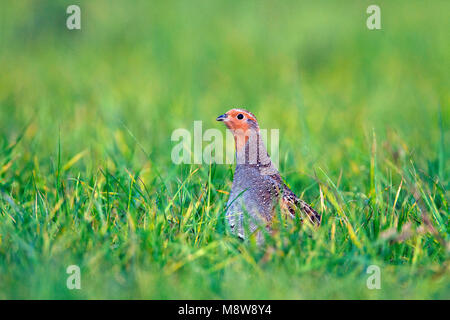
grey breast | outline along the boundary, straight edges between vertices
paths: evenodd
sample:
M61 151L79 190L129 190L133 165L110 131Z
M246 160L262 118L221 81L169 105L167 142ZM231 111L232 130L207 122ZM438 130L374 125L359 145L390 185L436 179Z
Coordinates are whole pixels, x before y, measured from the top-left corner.
M275 198L279 196L273 178L269 175L262 175L258 166L245 164L237 164L235 172L231 191L227 206L227 211L226 216L232 230L241 237L245 238L245 221L246 223L251 234L259 225L264 225L271 221L274 210Z

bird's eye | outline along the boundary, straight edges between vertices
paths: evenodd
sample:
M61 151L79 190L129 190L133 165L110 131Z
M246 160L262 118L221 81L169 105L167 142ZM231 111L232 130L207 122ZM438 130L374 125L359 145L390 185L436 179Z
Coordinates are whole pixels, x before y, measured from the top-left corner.
M244 117L244 115L242 114L238 114L237 117L237 119L242 120Z

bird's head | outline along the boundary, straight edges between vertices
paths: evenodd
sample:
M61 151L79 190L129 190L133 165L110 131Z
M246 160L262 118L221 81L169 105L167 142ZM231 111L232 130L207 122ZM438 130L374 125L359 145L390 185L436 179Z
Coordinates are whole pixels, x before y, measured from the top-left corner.
M224 123L227 127L229 129L233 132L238 131L246 132L250 130L254 130L259 131L258 123L256 117L250 112L243 109L239 109L235 108L237 109L232 109L216 118L216 121L220 121Z
M234 137L236 150L237 151L241 150L245 145L248 142L249 138L257 138L259 135L259 128L257 120L255 116L250 112L246 110L242 109L232 109L216 118L217 121L223 122L232 133Z

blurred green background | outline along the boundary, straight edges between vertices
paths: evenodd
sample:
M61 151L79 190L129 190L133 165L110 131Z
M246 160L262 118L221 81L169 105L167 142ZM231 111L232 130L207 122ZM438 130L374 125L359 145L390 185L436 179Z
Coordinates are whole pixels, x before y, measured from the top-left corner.
M449 298L448 247L449 107L449 1L376 1L381 8L381 30L366 29L366 9L371 1L22 1L0 3L0 168L0 298L378 298ZM288 235L261 249L225 236L221 213L228 196L218 190L230 191L232 166L214 165L214 175L206 164L189 180L194 167L174 165L171 160L171 132L178 128L192 129L194 119L203 121L203 128L223 128L213 120L232 107L244 107L256 114L262 127L280 129L280 171L293 189L325 214L319 240L300 235L306 245L300 246ZM416 180L423 181L423 200L431 213L441 241L429 233L414 236L409 242L394 245L380 239L380 233L392 227L400 230L405 220L420 226L421 216L414 199ZM349 242L348 229L333 220L340 211L333 204L329 180L334 182L336 198L342 202L362 244L361 248ZM366 290L364 267L376 262L385 266L384 290ZM79 264L88 280L78 293L64 288L67 264ZM77 3L81 9L81 30L66 29L66 7ZM194 213L186 225L179 224L191 206ZM331 252L330 234L334 225L336 246ZM392 202L404 177L398 202ZM319 190L328 190L324 205Z

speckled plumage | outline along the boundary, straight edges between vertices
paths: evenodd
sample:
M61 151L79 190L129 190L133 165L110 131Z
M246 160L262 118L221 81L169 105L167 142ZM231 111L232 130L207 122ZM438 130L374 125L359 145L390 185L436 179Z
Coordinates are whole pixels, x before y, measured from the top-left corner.
M259 128L255 115L243 109L233 109L216 119L220 121L224 121L235 137L236 147L236 164L231 191L227 205L226 217L232 230L241 238L245 238L260 226L265 227L269 232L271 223L276 212L276 207L279 203L282 210L293 218L297 207L305 214L313 224L319 225L321 221L321 216L305 202L297 197L284 183L278 171L271 161L259 133ZM258 242L262 235L258 232Z

